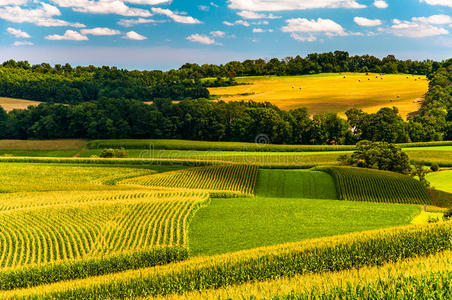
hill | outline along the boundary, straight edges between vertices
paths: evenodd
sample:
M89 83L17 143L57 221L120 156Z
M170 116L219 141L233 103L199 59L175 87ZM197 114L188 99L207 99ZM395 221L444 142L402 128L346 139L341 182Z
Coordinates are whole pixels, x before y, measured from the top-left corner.
M275 77L277 76L243 77L237 79L242 85L227 87L209 88L210 93L219 99L227 101L250 100L261 102L268 101L284 110L306 107L311 114L330 112L336 112L343 116L345 111L353 107L360 108L369 113L374 113L383 107L397 107L404 118L409 113L418 110L421 102L428 89L428 81L425 76L398 74L383 75L371 73L367 75L363 73L351 73L335 74L328 73L316 75L290 76Z

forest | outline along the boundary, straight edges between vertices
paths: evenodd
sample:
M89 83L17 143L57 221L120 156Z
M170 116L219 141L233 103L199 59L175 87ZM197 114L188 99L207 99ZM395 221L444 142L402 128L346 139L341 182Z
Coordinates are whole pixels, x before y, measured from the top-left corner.
M234 78L239 76L286 75L299 75L325 73L352 72L370 72L390 74L401 73L431 76L435 72L441 67L441 63L432 61L397 60L392 54L382 59L370 55L358 56L350 56L348 52L336 51L322 54L309 54L305 58L298 56L281 59L275 58L268 60L263 59L239 61L232 61L223 65L206 64L202 65L188 63L176 70L164 71L132 71L110 67L81 66L73 67L69 64L52 66L47 63L32 65L26 61L18 61L10 60L3 63L0 67L0 97L7 97L41 101L42 102L74 104L98 100L102 98L117 98L132 99L142 101L151 101L161 98L168 98L174 100L209 98L207 87L220 86L227 86L236 84Z
M333 113L316 114L311 118L306 108L284 111L269 103L211 101L206 99L194 99L175 102L168 98L156 98L151 106L140 101L119 97L108 98L102 95L98 100L71 105L52 103L44 103L26 110L14 110L8 113L0 108L0 138L31 139L80 138L98 139L103 138L153 138L219 141L239 141L254 142L257 135L266 134L272 143L281 144L354 144L361 140L393 142L399 143L444 140L452 140L452 59L442 63L431 76L428 92L419 111L413 114L405 121L399 116L397 108L384 108L376 113L366 113L358 109L351 109L346 112L346 120Z

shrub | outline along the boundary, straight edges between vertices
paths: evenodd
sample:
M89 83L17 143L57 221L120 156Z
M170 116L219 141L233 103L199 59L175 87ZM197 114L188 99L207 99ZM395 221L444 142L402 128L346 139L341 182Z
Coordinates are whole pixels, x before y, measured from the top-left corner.
M118 149L114 149L108 148L110 149L105 149L101 152L100 157L103 158L126 158L128 157L128 153L124 148Z
M439 171L440 167L438 163L434 162L435 163L432 163L430 168L431 170L431 171L435 172Z
M448 210L443 216L443 220L447 221L452 219L452 208Z

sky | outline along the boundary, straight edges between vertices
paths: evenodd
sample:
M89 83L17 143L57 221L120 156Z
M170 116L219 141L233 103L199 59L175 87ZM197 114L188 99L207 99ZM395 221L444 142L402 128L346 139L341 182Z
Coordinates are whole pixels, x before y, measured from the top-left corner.
M0 62L10 59L27 60L34 64L43 62L78 65L107 65L133 69L159 69L166 70L179 67L187 62L220 64L233 60L295 56L318 52L341 50L356 54L369 54L381 57L392 54L401 59L428 59L441 60L452 57L452 0L234 0L21 0L0 0Z

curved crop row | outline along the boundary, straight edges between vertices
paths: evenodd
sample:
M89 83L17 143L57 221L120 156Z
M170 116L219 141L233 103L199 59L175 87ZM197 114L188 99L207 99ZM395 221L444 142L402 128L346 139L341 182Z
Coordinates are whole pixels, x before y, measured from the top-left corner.
M203 193L185 192L170 194L154 193L125 193L124 197L116 192L110 195L106 192L104 197L93 197L87 201L75 202L70 192L65 196L61 195L65 200L55 197L59 202L51 206L45 192L35 196L34 203L25 198L21 203L12 203L9 208L3 201L3 209L0 213L0 223L2 227L0 233L0 267L9 267L102 256L125 251L148 249L153 247L186 245L187 218L200 204L207 200L208 194ZM39 196L42 200L43 206L37 206L39 202Z
M377 266L410 258L437 253L452 249L452 222L419 226L412 226L338 236L290 244L257 249L211 257L202 257L171 265L113 274L82 280L64 282L23 290L17 290L0 294L0 298L13 298L17 297L65 299L100 299L145 297L171 294L225 287L237 284L277 279L283 277L293 277L297 275L339 271L372 266Z
M253 194L257 176L258 169L254 166L239 164L240 165L217 166L198 167L146 176L137 177L130 179L121 181L120 184L128 184L141 185L149 187L184 188L189 189L198 189L219 192L217 191L232 192L246 194Z
M339 199L353 201L386 202L391 203L414 204L433 204L432 198L425 187L418 181L408 176L392 172L369 169L349 167L325 167L317 169L332 174L336 184Z

